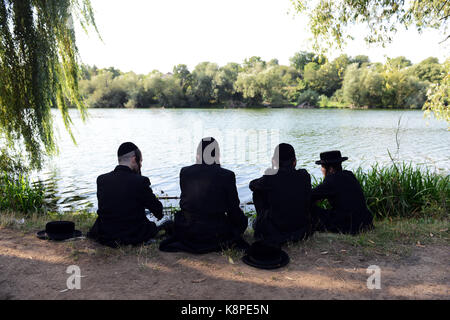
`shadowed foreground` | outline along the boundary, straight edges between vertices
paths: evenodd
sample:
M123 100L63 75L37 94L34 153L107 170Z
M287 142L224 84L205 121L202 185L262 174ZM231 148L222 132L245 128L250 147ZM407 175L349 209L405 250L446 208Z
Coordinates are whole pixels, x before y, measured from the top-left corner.
M79 240L75 242L54 243L38 240L31 234L0 227L0 299L231 299L235 300L250 299L448 299L450 286L448 246L439 244L425 245L413 245L407 254L365 254L350 244L330 241L317 241L321 234L303 244L289 246L285 249L291 257L291 262L287 267L275 271L257 270L240 262L240 254L233 251L196 256L182 253L169 254L158 252L156 245L137 248L124 248L116 250L102 247L88 240ZM78 265L81 269L81 290L66 290L66 280L70 275L65 272L68 265ZM368 290L366 284L367 278L366 267L377 264L381 269L381 290Z

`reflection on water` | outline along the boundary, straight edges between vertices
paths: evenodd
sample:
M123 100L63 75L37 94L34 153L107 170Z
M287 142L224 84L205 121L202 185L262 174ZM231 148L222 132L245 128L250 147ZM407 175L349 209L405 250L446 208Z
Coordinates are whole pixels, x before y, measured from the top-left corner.
M371 110L333 110L269 109L241 110L205 109L149 109L143 110L95 109L90 111L90 119L84 124L74 110L71 114L75 125L76 147L65 130L58 114L54 112L59 139L60 155L48 161L45 169L35 175L45 183L48 198L55 209L64 210L96 209L96 179L98 175L113 170L117 163L116 152L121 142L132 141L138 145L144 154L143 173L150 178L155 193L173 196L179 195L178 177L180 168L195 162L195 150L200 137L213 136L220 142L222 165L236 173L239 196L243 203L252 199L247 183L259 176L269 164L273 148L279 142L289 142L295 147L298 160L298 167L305 167L313 176L320 177L320 168L314 164L322 151L338 149L351 159L345 163L345 167L354 169L360 166L367 168L376 163L387 164L391 161L387 150L396 158L419 165L425 165L445 174L450 172L450 136L445 123L430 120L428 125L421 111ZM401 123L398 129L398 121L401 116ZM396 136L397 132L399 146L398 150Z

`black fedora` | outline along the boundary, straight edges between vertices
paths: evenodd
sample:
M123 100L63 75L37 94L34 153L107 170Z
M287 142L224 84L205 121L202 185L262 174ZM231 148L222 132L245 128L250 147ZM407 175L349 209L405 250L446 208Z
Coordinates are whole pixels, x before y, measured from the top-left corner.
M253 267L261 269L275 269L283 267L287 265L290 260L288 254L282 250L280 246L277 246L266 243L263 241L258 241L253 243L247 251L247 253L242 259L243 262Z
M315 163L319 165L324 164L331 164L340 163L344 161L348 160L348 157L342 157L341 152L339 151L327 151L329 152L324 152L320 154L320 160L315 162Z
M82 236L82 232L78 230L75 230L75 223L68 221L54 221L46 224L45 230L39 231L37 234L38 239L47 240L61 241Z

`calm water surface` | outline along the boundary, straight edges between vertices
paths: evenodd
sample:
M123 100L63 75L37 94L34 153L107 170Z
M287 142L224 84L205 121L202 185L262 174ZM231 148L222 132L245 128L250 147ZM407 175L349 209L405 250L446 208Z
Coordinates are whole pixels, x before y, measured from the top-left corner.
M389 150L393 157L419 165L427 166L445 174L450 173L450 134L445 123L434 120L424 120L422 111L372 110L332 110L270 109L237 110L213 109L151 109L139 110L105 109L99 110L93 109L87 122L83 123L75 110L71 114L74 122L77 145L73 144L62 124L59 114L55 111L55 125L59 134L60 155L48 161L43 170L35 175L47 185L49 197L60 210L88 209L97 210L96 179L98 175L113 170L117 163L116 150L122 142L133 141L141 148L144 160L142 173L150 178L154 192L176 197L180 193L178 177L180 168L195 162L195 149L202 136L213 136L218 140L222 155L222 166L236 172L238 192L242 203L252 199L248 184L253 179L258 177L270 164L271 155L276 144L280 142L290 143L295 147L299 166L305 168L314 176L320 178L320 167L314 164L322 151L337 149L350 158L344 165L352 170L358 167L368 168L375 163L390 164Z

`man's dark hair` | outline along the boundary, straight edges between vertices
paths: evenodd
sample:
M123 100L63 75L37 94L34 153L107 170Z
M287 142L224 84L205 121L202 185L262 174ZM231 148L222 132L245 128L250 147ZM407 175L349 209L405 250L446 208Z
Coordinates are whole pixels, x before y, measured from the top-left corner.
M294 167L294 161L296 160L295 151L292 145L284 143L281 143L276 147L274 152L273 159L274 159L276 164L281 168L290 168Z
M331 173L331 171L338 172L342 171L342 163L338 162L340 163L326 164L322 164L322 167L324 167L327 174Z
M211 165L212 164L219 164L220 149L219 148L218 142L212 137L207 137L202 139L198 146L197 151L197 155L200 159L200 163L205 164Z

